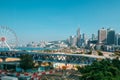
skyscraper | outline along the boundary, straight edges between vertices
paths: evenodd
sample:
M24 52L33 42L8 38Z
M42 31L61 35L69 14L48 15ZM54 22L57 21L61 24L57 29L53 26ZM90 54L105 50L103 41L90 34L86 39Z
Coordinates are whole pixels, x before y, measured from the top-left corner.
M68 42L70 46L75 47L76 47L77 39L77 37L75 36L70 36L68 41L70 42Z
M87 44L87 36L84 32L82 35L82 46L88 45Z
M75 46L76 48L77 38L76 36L73 36L73 40L72 45L74 48Z
M107 34L107 30L103 28L99 30L98 31L98 43L101 44L106 44Z
M118 45L120 45L120 35L119 33L118 41Z
M96 40L96 38L95 34L92 34L92 41L95 40Z
M115 31L113 29L109 28L108 30L107 28L107 45L111 45L115 44Z
M77 47L80 47L80 43L81 37L80 32L80 28L78 28L77 31Z
M115 43L116 45L120 45L120 33L117 33L115 37Z
M85 40L86 38L86 34L84 32L82 35L82 39Z

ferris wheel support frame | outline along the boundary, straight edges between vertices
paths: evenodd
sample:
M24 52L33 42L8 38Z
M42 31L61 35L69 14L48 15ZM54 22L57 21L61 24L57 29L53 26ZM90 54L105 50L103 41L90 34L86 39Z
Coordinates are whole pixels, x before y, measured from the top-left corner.
M9 45L8 45L6 41L4 42L10 51L11 50L12 50Z
M12 50L6 41L5 41L0 44L0 45L6 45L10 51ZM4 47L5 46L3 46L3 47Z

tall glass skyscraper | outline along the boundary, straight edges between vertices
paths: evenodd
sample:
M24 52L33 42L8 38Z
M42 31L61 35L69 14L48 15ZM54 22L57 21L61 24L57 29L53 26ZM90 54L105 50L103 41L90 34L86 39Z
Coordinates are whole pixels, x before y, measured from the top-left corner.
M111 45L115 44L115 30L114 30L110 28L108 29L107 30L107 45Z
M120 33L117 33L115 37L115 43L116 45L120 45Z
M78 28L77 31L77 46L80 47L80 43L82 42L80 42L81 38L80 32L80 28Z
M95 40L96 40L96 38L95 34L92 34L92 41Z

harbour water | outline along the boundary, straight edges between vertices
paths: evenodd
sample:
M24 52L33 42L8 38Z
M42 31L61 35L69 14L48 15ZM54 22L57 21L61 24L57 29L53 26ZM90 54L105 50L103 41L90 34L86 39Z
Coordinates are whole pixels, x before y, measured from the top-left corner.
M24 51L22 50L28 51L41 50L50 50L59 49L57 48L45 48L33 47L18 47L13 49L18 50ZM0 51L8 51L10 49L6 48L0 48Z

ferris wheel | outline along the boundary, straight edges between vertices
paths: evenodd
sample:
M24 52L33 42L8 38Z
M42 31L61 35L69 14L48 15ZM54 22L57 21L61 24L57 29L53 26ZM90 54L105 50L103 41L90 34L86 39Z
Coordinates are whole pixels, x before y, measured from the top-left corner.
M7 49L11 50L18 45L18 40L16 34L11 28L4 26L0 26L0 48L9 48Z

